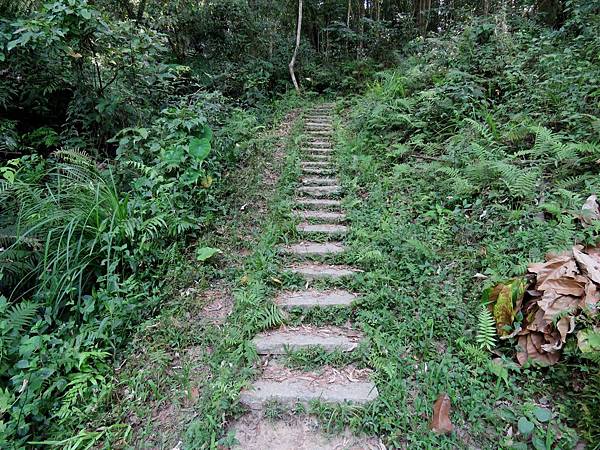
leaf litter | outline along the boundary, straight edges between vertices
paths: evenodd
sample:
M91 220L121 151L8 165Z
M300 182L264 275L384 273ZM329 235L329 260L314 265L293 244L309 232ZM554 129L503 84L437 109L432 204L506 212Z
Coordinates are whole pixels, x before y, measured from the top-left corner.
M600 299L600 248L577 245L569 251L557 254L548 254L544 262L529 264L527 277L513 279L495 286L484 292L483 299L487 304L496 322L497 332L501 339L517 338L517 359L522 366L531 359L544 366L557 364L568 336L574 333L580 323L586 323L597 316L598 303ZM598 333L596 328L580 330L577 334L579 347L583 352L596 349L589 344L591 338L593 345L598 339Z

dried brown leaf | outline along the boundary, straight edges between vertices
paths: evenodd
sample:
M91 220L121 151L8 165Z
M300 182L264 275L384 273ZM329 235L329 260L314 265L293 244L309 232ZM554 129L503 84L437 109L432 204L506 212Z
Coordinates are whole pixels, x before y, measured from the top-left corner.
M543 333L533 332L526 335L520 336L519 339L518 344L521 349L517 354L517 358L520 364L523 365L530 359L536 361L542 365L546 366L555 364L559 358L559 353L548 353L543 350L542 346L545 340Z
M546 290L545 282L558 279L566 276L573 279L578 273L578 269L572 254L566 254L555 256L543 263L537 263L529 265L528 271L537 275L536 290Z
M562 315L574 313L578 308L580 300L580 296L576 296L562 295L558 294L554 291L550 290L551 291L546 291L542 299L537 302L539 307L544 311L544 320L551 323L558 315Z
M430 425L430 429L436 433L441 434L447 434L452 432L453 428L450 418L451 406L449 396L445 393L438 396L433 408L433 416Z
M580 302L580 307L583 308L587 307L588 308L595 312L597 303L600 301L600 294L597 287L594 283L590 282L586 285L585 294L582 298Z
M573 247L573 253L574 257L578 264L581 270L582 274L586 276L594 282L600 285L600 257L593 253L591 255L585 253L581 251L582 247L581 246Z

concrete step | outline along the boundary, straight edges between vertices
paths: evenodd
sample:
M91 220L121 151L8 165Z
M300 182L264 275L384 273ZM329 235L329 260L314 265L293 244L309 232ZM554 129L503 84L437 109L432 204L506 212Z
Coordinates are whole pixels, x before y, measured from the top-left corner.
M322 243L316 242L302 242L298 243L280 247L281 250L286 253L299 256L325 256L343 253L346 249L342 243L338 242L326 242Z
M313 168L311 169L317 168L334 169L334 167L331 162L327 161L302 161L301 164L301 168Z
M309 147L323 148L327 148L331 149L333 145L329 142L321 140L315 140L317 139L313 140L308 140L306 146Z
M297 192L302 195L321 198L326 197L332 197L339 196L342 192L341 186L336 185L328 185L324 186L301 186L297 188Z
M326 121L321 121L323 122L309 122L305 123L305 129L313 131L313 130L320 131L329 131L329 132L333 131L333 127L330 122Z
M332 175L336 173L336 172L335 168L331 167L314 167L308 166L310 167L301 167L302 171L303 174L314 175Z
M308 162L321 161L331 162L333 158L329 155L325 154L320 154L308 153L304 155L304 161Z
M314 148L306 147L302 150L307 154L316 154L331 155L334 153L333 149L329 148Z
M300 198L296 200L296 205L303 207L309 207L313 208L316 207L325 209L329 208L333 208L341 206L341 201L334 199L320 199L304 198Z
M306 263L295 264L285 269L291 272L302 276L308 280L336 280L355 275L359 270L345 266L314 263Z
M228 430L235 434L235 438L238 443L229 448L233 450L381 450L386 448L378 437L371 436L355 435L348 428L331 433L322 430L323 426L316 417L304 415L299 416L286 414L280 419L269 417L266 421L261 411L253 411L229 422ZM226 449L222 445L220 449Z
M312 220L331 223L340 223L346 221L346 215L342 213L338 212L329 211L309 210L302 210L294 213L295 216L306 220Z
M355 294L344 290L331 290L327 291L309 290L295 292L282 292L274 301L281 307L285 309L290 309L296 307L306 308L315 307L342 306L349 306L359 297Z
M315 347L319 347L328 352L333 352L338 350L344 352L349 352L353 350L358 346L362 336L361 332L335 327L319 327L306 326L298 328L282 328L278 330L271 330L260 333L254 337L252 341L256 347L258 355L281 355L286 354L290 351L294 351L303 350Z
M307 128L306 130L308 134L310 137L326 139L332 136L332 131L330 130Z
M332 236L335 235L342 235L346 233L348 229L348 227L344 225L334 224L321 224L299 223L296 228L298 232L305 233L316 233L328 235Z
M368 372L361 372L355 368L335 369L326 366L320 373L286 369L276 371L266 368L261 378L255 381L250 388L240 392L240 402L247 407L254 410L259 410L264 408L267 403L276 402L288 407L292 407L299 403L306 405L315 400L330 404L349 402L358 405L362 405L374 400L379 396L375 384L368 379Z
M312 176L304 176L301 180L302 184L306 186L327 186L338 185L339 181L336 177Z

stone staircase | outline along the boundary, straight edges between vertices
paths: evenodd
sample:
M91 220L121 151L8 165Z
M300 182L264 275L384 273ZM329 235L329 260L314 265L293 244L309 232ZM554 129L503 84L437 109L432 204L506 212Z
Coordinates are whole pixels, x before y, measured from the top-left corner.
M303 277L306 282L306 290L281 292L274 301L284 310L303 308L349 307L358 299L358 294L339 288L318 289L309 287L313 281L324 281L318 285L344 281L360 271L352 267L321 262L340 255L346 250L343 240L348 231L345 215L341 207L342 189L336 176L336 170L333 160L331 105L323 105L313 109L306 118L305 129L308 138L303 150L302 175L296 194L294 214L300 221L296 229L301 241L280 247L280 251L290 260L285 270ZM313 400L319 400L326 403L343 403L364 404L378 398L377 388L369 378L369 369L358 370L352 367L336 368L324 367L320 370L311 372L290 369L283 366L277 357L291 351L318 347L327 352L352 352L362 340L362 334L351 327L326 327L302 326L297 328L286 327L261 333L252 340L263 360L261 376L246 390L241 393L240 401L252 410L262 410L267 402L273 401L290 406L300 403L306 404Z

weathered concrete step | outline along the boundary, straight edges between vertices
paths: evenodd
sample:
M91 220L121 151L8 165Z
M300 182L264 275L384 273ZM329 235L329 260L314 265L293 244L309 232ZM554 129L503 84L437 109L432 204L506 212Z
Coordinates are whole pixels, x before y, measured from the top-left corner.
M316 199L304 198L300 198L296 200L296 205L303 207L311 207L328 208L332 208L341 206L341 201L334 199Z
M322 243L316 242L302 242L298 243L280 247L281 250L286 253L301 256L325 256L343 253L346 249L342 243L338 242L326 242Z
M327 168L319 167L302 167L302 171L304 174L317 175L331 175L336 173L336 172L335 168L331 167Z
M319 121L315 122L309 122L305 123L305 129L309 130L326 131L333 131L333 127L330 122L326 121L317 122Z
M319 161L323 161L329 162L333 161L331 155L323 154L306 153L304 156L304 161L310 162Z
M307 128L306 130L309 136L315 137L318 138L326 138L331 137L332 133L332 130L328 129Z
M359 272L358 270L346 266L332 265L313 263L303 263L290 266L290 267L286 269L293 273L298 274L309 280L329 279L334 280L352 276Z
M310 126L326 124L331 126L332 124L332 117L327 115L323 116L324 115L310 115L312 116L307 116L305 119L305 126Z
M339 181L336 177L316 176L304 176L301 180L302 184L304 185L323 186L327 186L338 185Z
M315 154L332 155L335 151L331 148L318 148L304 147L303 151L308 154Z
M297 188L297 192L301 194L310 196L315 197L324 197L337 196L342 193L341 187L337 185L327 185L323 186L301 186Z
M301 181L303 185L318 186L327 186L338 185L339 181L336 177L314 176L306 176L302 177Z
M342 306L350 306L358 297L356 294L343 290L317 291L319 290L308 290L296 292L283 292L274 300L278 305L284 309L288 309L296 307L306 308L315 307Z
M300 166L307 167L332 167L331 163L328 161L302 161Z
M338 350L344 352L349 352L353 350L358 346L362 336L361 332L335 327L303 327L299 328L284 328L277 330L263 332L255 336L252 341L256 347L258 355L280 355L288 353L290 351L296 351L306 349L313 347L319 347L328 352L333 352Z
M299 223L296 228L298 232L307 233L319 233L329 235L339 235L344 234L348 231L348 227L344 225L334 224L321 224Z
M320 141L310 141L306 143L307 148L308 147L311 147L324 148L328 149L333 150L333 146L328 142Z
M337 223L344 222L346 218L345 214L338 212L329 211L307 210L302 210L294 213L294 215L303 219L308 220L316 220L320 221Z
M325 378L326 375L313 380L305 374L299 373L297 377L291 375L285 378L275 379L260 379L254 382L250 389L244 390L240 395L240 402L247 407L255 410L262 409L267 403L276 402L292 408L298 403L307 405L311 402L316 400L330 404L335 404L347 402L359 405L365 404L374 400L378 397L378 392L374 383L368 380L362 381L337 380L330 383L331 378Z
M235 439L239 443L232 445L231 450L381 450L386 448L378 437L368 436L357 436L348 429L340 430L333 434L321 430L322 425L316 417L304 415L286 415L280 419L270 417L266 421L261 411L256 411L243 415L238 419L231 421L228 429L235 434Z

